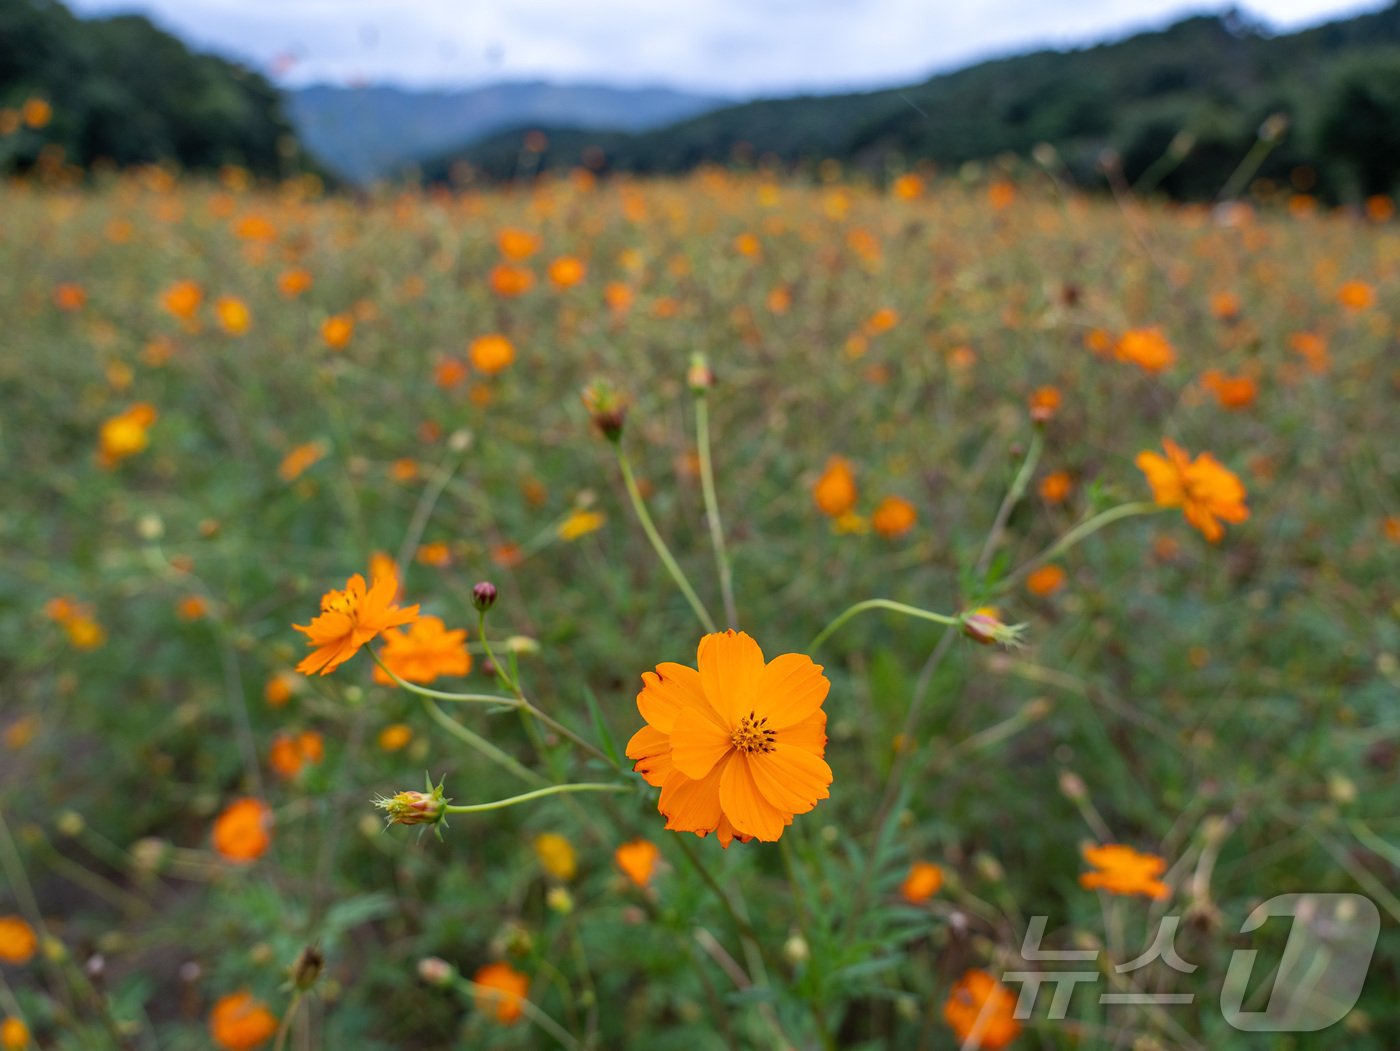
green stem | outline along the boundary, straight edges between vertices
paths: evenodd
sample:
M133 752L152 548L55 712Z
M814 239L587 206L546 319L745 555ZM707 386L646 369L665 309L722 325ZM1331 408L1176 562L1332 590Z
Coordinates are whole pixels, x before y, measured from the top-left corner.
M697 441L702 487L712 546L714 550L726 617L731 628L737 628L738 618L733 588L732 567L728 557L714 480L708 414L708 398L702 390L695 398Z
M1162 508L1151 502L1131 502L1105 511L1079 524L1042 552L1017 568L1004 579L1003 586L1010 587L1035 568L1053 559L1112 522L1129 517L1160 512Z
M960 622L959 618L936 613L892 600L877 598L861 601L851 606L836 617L807 645L806 652L812 653L835 632L848 621L861 612L877 609L883 609L920 619L927 620L947 626L957 626Z
M493 987L478 984L466 978L461 978L462 984L472 992L474 997L483 997L493 1001L498 1000L515 1004L530 1021L548 1033L564 1047L578 1051L582 1051L582 1045L547 1014L529 1000L524 998L511 995Z
M1034 433L1025 458L999 508L976 565L976 573L980 577L986 572L1012 512L1024 495L1043 449L1043 435L1038 428Z
M562 785L554 785L489 803L466 805L446 805L444 809L449 813L475 813L496 810L559 794L582 792L633 792L632 786L610 783L570 783Z
M545 783L545 779L519 762L497 747L451 718L429 698L422 698L423 706L428 715L450 733L482 755L524 780L533 783Z
M716 624L694 590L657 530L643 500L628 458L620 445L615 445L616 455L626 488L635 512L654 550L687 600L706 631L712 633L717 631Z

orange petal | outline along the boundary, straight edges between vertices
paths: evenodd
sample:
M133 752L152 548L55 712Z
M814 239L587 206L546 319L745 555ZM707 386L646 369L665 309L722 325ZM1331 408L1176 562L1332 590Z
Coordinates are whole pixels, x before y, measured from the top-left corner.
M789 653L778 656L764 667L756 682L755 695L771 728L780 731L805 719L821 706L830 688L830 682L822 673L822 668L804 654Z
M736 752L724 766L720 781L719 804L737 832L748 834L762 841L771 842L779 838L790 817L767 800L758 789L752 774L749 760Z
M827 718L825 711L819 709L796 725L784 728L780 740L785 744L804 749L819 757L824 755L825 746L827 742L826 728Z
M662 786L674 769L671 754L669 736L649 725L643 727L633 735L626 748L626 755L637 762L634 768L647 782L655 787Z
M688 708L697 707L709 708L699 674L695 669L676 663L662 663L652 672L643 672L642 677L644 687L637 697L638 710L646 721L664 732L669 733L678 713Z
M704 834L716 829L721 817L720 789L723 772L734 764L729 761L722 761L715 766L707 777L698 781L686 777L678 771L674 771L663 786L658 804L658 810L668 818L666 829Z
M704 778L719 759L734 747L729 733L715 722L709 710L690 709L680 713L671 731L670 742L673 761L677 769L687 776L696 779Z
M810 812L818 801L829 797L828 787L833 779L832 771L824 760L801 748L787 744L780 738L772 751L748 756L748 766L754 781L764 798L778 810L794 814Z
M755 686L764 667L764 657L757 643L745 633L730 631L705 635L698 645L697 662L706 698L727 725L736 725L741 717L754 707Z

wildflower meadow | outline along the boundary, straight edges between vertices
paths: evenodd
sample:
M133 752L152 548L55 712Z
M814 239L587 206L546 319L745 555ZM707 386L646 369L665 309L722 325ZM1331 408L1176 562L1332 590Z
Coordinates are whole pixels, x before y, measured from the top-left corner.
M205 181L157 167L76 180L54 164L0 187L0 453L0 1048L11 1051L491 1048L1388 1049L1400 1045L1400 487L1400 231L1387 198L1340 210L1281 185L1215 207L1071 190L1049 153L1023 164L866 174L706 169L675 179L602 178L585 169L508 185L329 193L313 175L269 185L233 168ZM1346 989L1319 979L1338 958L1357 964Z

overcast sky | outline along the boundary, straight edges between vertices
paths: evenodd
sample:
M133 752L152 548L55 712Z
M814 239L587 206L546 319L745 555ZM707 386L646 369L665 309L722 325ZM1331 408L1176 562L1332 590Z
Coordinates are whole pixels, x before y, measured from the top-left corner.
M973 0L955 4L943 0L498 0L67 0L81 14L139 10L198 47L238 58L290 86L314 82L384 82L417 87L458 87L505 79L671 86L730 97L886 86L911 81L982 58L1045 46L1089 43L1168 23L1186 14L1225 6L1202 0ZM1277 29L1288 29L1386 5L1384 0L1248 0L1243 9Z

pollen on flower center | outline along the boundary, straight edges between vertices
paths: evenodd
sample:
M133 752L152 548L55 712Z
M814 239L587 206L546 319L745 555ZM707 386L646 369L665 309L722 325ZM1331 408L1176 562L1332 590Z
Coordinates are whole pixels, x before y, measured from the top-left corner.
M757 718L755 712L750 712L731 733L731 742L735 748L744 753L749 754L756 752L769 752L773 751L776 734L775 730L766 728L767 717Z

